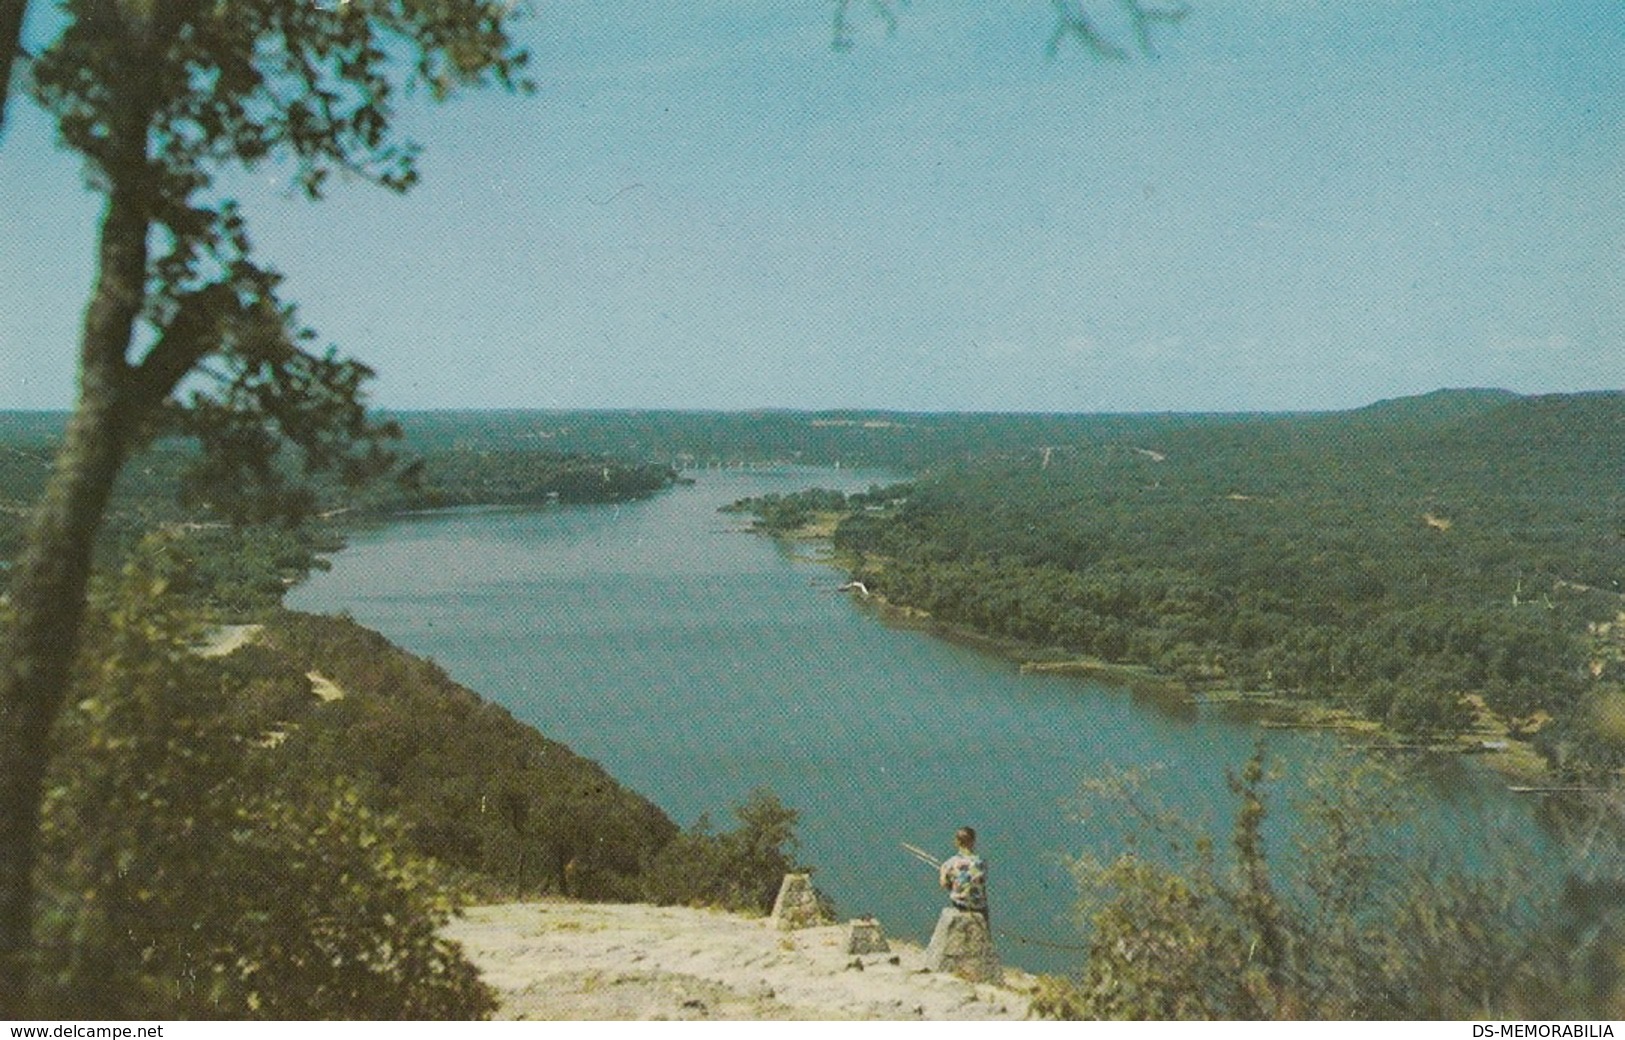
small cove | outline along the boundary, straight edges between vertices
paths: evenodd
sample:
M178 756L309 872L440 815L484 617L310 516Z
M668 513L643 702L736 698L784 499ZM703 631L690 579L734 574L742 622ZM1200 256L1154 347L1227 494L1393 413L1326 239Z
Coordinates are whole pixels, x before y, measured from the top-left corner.
M841 575L769 540L739 532L740 519L715 510L740 497L818 485L854 490L887 480L886 474L786 468L695 473L697 481L643 501L527 510L467 510L418 515L354 534L331 568L289 594L289 607L318 612L346 612L411 651L435 659L451 676L602 765L688 826L703 813L728 828L727 807L764 785L801 813L802 855L845 916L875 913L891 933L923 940L942 901L930 871L900 850L904 841L947 853L954 827L968 822L982 831L1005 958L1030 970L1071 971L1083 955L1053 948L1081 942L1071 914L1077 891L1064 859L1085 849L1106 858L1119 849L1122 823L1106 813L1079 819L1079 784L1112 768L1151 770L1148 792L1223 839L1233 806L1223 776L1239 769L1261 737L1280 773L1270 833L1272 851L1287 852L1295 841L1290 795L1306 772L1337 753L1338 738L1322 733L1268 731L1203 712L1171 711L1115 688L1059 676L1021 675L1011 662L919 631L885 625L860 603L835 591ZM1507 795L1499 781L1468 763L1443 761L1413 785L1420 812L1413 829L1446 837L1473 863L1479 837L1501 826L1539 838L1529 805Z

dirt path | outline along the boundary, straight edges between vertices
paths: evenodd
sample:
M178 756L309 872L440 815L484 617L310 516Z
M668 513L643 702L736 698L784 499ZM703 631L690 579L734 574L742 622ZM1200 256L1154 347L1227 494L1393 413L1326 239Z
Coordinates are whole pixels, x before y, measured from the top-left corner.
M588 904L549 902L471 908L445 932L460 943L501 997L503 1019L923 1019L928 1020L1023 1019L1027 1013L1032 977L1009 969L1005 987L978 985L924 970L922 949L893 939L891 952L856 956L845 953L847 926L839 925L782 933L768 921L711 911L632 904Z

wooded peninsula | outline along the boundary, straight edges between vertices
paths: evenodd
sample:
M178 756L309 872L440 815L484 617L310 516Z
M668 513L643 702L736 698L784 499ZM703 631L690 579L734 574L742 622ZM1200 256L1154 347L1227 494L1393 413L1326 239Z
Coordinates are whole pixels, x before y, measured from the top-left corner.
M1128 666L1209 700L1249 700L1302 708L1333 708L1383 724L1403 742L1446 746L1471 733L1469 748L1499 750L1506 740L1531 742L1553 781L1606 786L1625 761L1625 394L1525 398L1493 391L1455 391L1328 415L1149 418L1142 427L1083 427L1077 437L943 460L909 483L848 497L822 490L738 504L769 531L790 532L815 515L841 514L833 541L864 590L939 620L1020 644L1057 667Z

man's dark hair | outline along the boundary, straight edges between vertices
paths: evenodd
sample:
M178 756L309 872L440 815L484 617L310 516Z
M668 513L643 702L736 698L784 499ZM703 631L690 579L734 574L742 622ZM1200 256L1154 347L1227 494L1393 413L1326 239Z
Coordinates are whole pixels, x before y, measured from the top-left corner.
M974 848L976 840L976 831L971 827L966 826L958 829L956 833L956 844L961 847L966 849L970 849Z

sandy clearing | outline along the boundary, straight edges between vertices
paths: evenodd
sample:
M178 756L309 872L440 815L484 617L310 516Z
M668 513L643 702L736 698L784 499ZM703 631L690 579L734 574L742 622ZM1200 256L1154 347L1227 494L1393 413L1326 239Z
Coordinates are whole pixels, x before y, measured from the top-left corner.
M311 692L324 702L330 702L343 699L345 695L344 691L337 683L315 671L308 671L305 676L311 685Z
M768 921L713 911L634 904L580 904L560 901L475 907L447 926L444 933L460 943L501 997L500 1019L817 1019L956 1020L1025 1019L1033 977L1008 969L1005 987L970 984L954 977L923 971L923 949L891 939L892 952L857 956L845 953L848 930L845 924L782 933Z
M198 656L208 658L225 657L252 641L264 628L263 624L220 625L209 633L196 651Z

